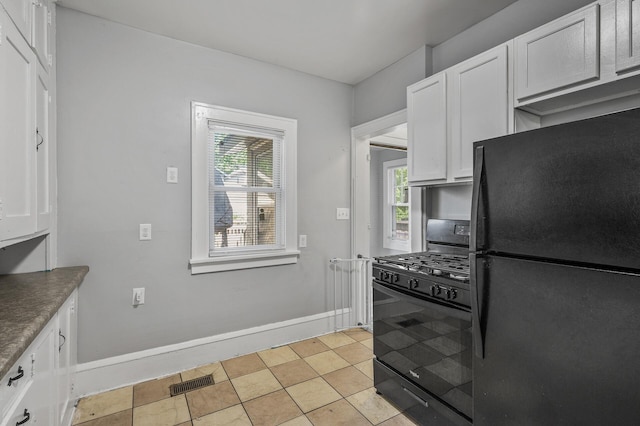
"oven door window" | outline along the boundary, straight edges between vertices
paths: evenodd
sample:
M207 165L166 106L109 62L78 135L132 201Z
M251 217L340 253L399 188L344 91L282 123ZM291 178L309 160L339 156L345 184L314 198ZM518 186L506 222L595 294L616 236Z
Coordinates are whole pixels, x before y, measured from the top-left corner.
M374 288L374 353L378 360L431 394L471 418L472 412L472 344L471 321L466 312L451 308L447 308L408 296L395 297Z

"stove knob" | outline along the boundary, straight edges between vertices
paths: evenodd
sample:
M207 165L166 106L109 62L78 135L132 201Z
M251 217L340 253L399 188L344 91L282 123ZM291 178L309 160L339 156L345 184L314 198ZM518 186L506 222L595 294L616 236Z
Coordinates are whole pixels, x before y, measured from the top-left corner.
M440 294L441 290L442 289L438 286L436 285L431 285L430 288L431 297L432 296L434 297Z
M408 282L409 288L410 289L415 289L419 287L419 282L417 279L413 278L411 280L410 278Z
M445 299L446 300L451 300L451 290L449 289L445 289L444 293Z
M457 293L456 289L451 289L451 298L448 300L453 300L457 298Z

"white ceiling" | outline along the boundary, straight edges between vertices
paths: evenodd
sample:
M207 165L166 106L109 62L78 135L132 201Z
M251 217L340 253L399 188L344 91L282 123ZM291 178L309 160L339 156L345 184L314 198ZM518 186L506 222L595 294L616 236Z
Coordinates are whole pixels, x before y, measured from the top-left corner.
M180 40L252 58L348 84L355 84L388 66L424 45L435 46L514 2L516 0L58 0L57 4L126 25Z

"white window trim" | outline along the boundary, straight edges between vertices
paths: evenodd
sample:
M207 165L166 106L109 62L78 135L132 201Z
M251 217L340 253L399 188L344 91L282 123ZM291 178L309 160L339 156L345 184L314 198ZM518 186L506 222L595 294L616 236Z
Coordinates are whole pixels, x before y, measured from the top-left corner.
M297 247L297 120L273 116L195 102L192 102L191 174L192 178L192 234L190 266L192 274L196 274L289 264L297 263L300 252ZM287 195L283 201L285 229L285 248L260 251L250 250L246 252L212 257L209 256L209 227L207 147L208 135L208 123L210 119L283 131L285 136L283 141L284 161L282 183Z
M411 240L410 238L406 241L395 240L391 238L391 223L392 219L390 206L392 206L390 190L391 185L389 173L390 169L407 166L407 158L402 158L397 160L392 160L383 162L383 248L407 252L411 252ZM412 223L411 216L411 192L409 187L408 195L409 213L409 237L411 234L411 227Z

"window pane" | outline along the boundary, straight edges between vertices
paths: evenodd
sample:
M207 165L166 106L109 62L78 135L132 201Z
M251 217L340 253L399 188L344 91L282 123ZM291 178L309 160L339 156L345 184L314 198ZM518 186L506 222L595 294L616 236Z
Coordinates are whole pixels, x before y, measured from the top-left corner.
M276 208L278 204L278 194L254 191L222 191L212 190L212 197L217 206L222 205L227 207L215 211L215 225L211 231L213 234L210 239L210 250L229 248L255 248L259 246L280 246L276 233L278 218Z
M391 236L393 240L408 241L409 239L409 206L393 206L392 229L392 234Z
M214 136L214 166L225 175L225 185L230 186L255 187L274 187L274 143L272 139L216 132Z
M403 203L408 203L408 176L406 167L401 167L393 169L394 195L394 204Z

